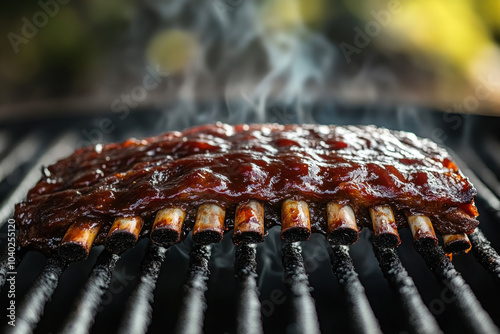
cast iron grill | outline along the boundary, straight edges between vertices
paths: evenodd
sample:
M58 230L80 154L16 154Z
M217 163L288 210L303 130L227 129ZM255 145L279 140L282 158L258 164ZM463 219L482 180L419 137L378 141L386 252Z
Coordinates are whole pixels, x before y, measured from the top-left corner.
M300 243L283 243L281 249L283 282L286 289L286 303L289 307L284 331L294 333L320 333L324 327L314 299ZM495 317L484 310L473 291L455 268L440 246L420 251L421 256L440 284L450 295L449 299L457 316L457 322L471 333L500 333ZM343 296L342 300L332 300L332 303L340 303L349 316L339 328L348 328L355 333L370 333L393 332L393 328L381 326L375 314L381 312L372 307L358 274L363 268L356 269L347 246L328 245L328 251L332 268ZM211 263L214 249L220 245L197 245L192 242L187 273L183 287L183 298L173 327L163 329L168 332L183 333L195 333L210 332L206 325L208 310L211 305L208 296ZM121 322L110 324L109 328L120 333L140 333L157 330L150 326L157 301L155 294L162 265L167 257L169 249L149 243L138 272L136 281L121 311ZM419 292L417 286L405 268L396 250L374 247L373 252L406 317L406 326L399 329L399 333L441 333L440 325ZM28 190L40 177L39 167L53 161L75 146L79 136L73 131L61 132L49 145L40 144L43 148L33 163L33 151L18 155L20 150L30 146L40 134L30 132L0 160L1 170L11 172L29 162L30 168L23 172L21 180L11 187L0 208L0 216L2 224L11 216L14 204L22 200ZM73 306L67 317L50 320L58 322L57 331L64 333L86 333L94 331L94 323L110 285L120 256L102 250L79 294L72 302ZM257 256L259 248L251 245L242 245L235 248L234 273L237 285L237 293L234 297L237 308L233 331L237 333L262 333L266 331L260 296L259 275ZM39 323L44 320L44 309L49 305L61 278L69 264L56 256L48 260L21 300L17 301L16 326L6 328L13 333L30 333L35 331ZM471 254L462 256L474 257L485 269L477 275L486 276L488 272L498 285L500 278L500 257L482 231L478 229L469 237L473 246ZM500 223L500 200L493 190L496 185L482 183L482 174L477 175L462 161L456 157L457 162L479 191L480 210L486 210L496 223ZM3 258L0 269L0 283L3 288L9 271L7 258ZM16 257L16 266L22 264L27 254L21 250ZM211 322L225 321L225 316L221 314L220 318ZM179 268L162 268L179 272ZM279 311L269 316L280 317Z

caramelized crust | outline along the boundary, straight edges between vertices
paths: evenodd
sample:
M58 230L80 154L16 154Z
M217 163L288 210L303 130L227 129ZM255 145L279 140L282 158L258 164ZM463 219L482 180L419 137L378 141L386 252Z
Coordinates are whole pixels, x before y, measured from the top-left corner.
M368 208L379 205L389 205L394 211L397 228L406 227L405 215L425 215L430 218L437 233L444 234L471 233L477 225L477 213L473 200L475 189L452 161L446 151L429 140L418 138L413 134L369 126L263 125L245 125L231 126L218 123L189 129L183 132L172 132L142 140L131 139L119 144L98 145L79 149L71 156L43 169L43 177L29 193L26 200L16 206L15 218L20 230L19 237L22 245L48 251L55 249L71 225L83 219L90 225L103 224L94 243L103 243L114 220L118 217L141 217L145 223L140 235L149 234L157 211L171 207L181 208L187 213L182 238L191 230L200 204L212 203L226 209L225 229L232 228L235 207L240 203L256 199L264 204L266 227L280 224L280 205L285 199L302 200L309 204L311 231L325 233L327 229L326 204L331 201L353 207L359 227L371 227Z

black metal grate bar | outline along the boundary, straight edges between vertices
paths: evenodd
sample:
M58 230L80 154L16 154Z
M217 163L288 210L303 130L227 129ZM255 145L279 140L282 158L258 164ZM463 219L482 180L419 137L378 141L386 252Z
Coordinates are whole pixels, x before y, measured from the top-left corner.
M492 248L490 243L479 228L477 228L473 233L468 236L472 244L472 252L477 261L498 281L500 281L500 255Z
M259 299L259 293L257 285L257 280L256 245L241 245L236 249L235 264L235 274L240 286L238 302L239 304L237 322L238 322L237 333L242 334L259 334L263 333L261 314L261 305Z
M13 256L13 263L9 257L9 251L7 248L2 255L0 262L0 290L2 290L6 282L7 277L8 273L14 271L12 267L17 268L26 253L25 249L21 248L21 249L16 250Z
M17 168L21 165L31 160L36 152L37 148L39 147L40 139L39 139L41 134L37 131L32 132L32 133L25 136L19 141L15 143L8 153L0 162L0 182Z
M18 314L19 314L15 327L11 327L10 333L14 333L18 334L25 333L32 333L39 322L44 312L45 306L50 299L58 284L60 277L69 264L56 256L48 259L46 264L32 286L31 286L19 308Z
M128 301L124 314L120 328L119 333L129 333L133 334L146 333L148 327L151 321L152 307L154 299L154 291L158 277L168 249L154 244L150 243L146 254L141 266L139 277L139 281Z
M369 303L363 287L354 268L352 260L349 254L347 246L343 246L331 245L331 250L330 257L333 270L338 279L340 285L344 292L349 313L352 317L352 328L355 333L371 333L382 334L380 326Z
M76 306L71 313L65 324L61 333L82 334L89 333L91 327L94 322L97 311L103 296L110 284L112 273L120 255L112 254L104 250L99 256L85 285L80 296L77 301Z
M419 251L427 264L431 269L439 280L453 295L452 299L465 323L468 326L471 333L486 334L500 333L500 331L486 312L482 307L471 289L460 275L455 269L451 262L445 254L441 247L437 246L431 248L421 249Z
M6 282L8 272L10 272L10 261L9 263L7 252L5 252L6 254L2 256L2 260L0 263L0 290L3 289L4 286ZM19 261L16 261L15 265L17 268Z
M292 304L294 311L294 322L292 325L296 333L320 333L319 325L314 301L310 293L311 288L309 287L308 277L306 273L299 243L285 243L282 252L282 260L284 268L284 281L287 286L292 292Z
M208 265L211 254L211 245L195 245L191 252L187 280L184 287L186 294L183 301L175 333L195 334L203 332L203 328L204 314L207 306L205 296L209 274L209 270Z
M374 246L374 251L385 278L386 278L397 295L404 310L413 333L418 334L429 334L442 333L436 321L422 300L415 284L403 266L399 258L395 249L389 248L382 248Z
M59 158L69 153L73 150L77 142L76 135L70 132L68 132L61 135L54 140L49 147L36 162L25 175L22 180L12 191L0 206L0 227L2 227L12 215L15 207L16 203L21 202L28 192L36 183L40 179L41 175L40 170L41 166L46 165L55 161Z

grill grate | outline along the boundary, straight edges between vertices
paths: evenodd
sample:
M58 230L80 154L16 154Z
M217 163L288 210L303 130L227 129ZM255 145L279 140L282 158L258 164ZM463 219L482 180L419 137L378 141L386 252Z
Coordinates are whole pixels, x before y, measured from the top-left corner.
M352 317L352 325L355 332L360 333L381 333L380 327L371 308L363 287L354 268L354 265L348 251L348 246L332 246L330 256L333 270L338 279L341 286L344 292L347 306L349 313Z
M0 291L4 286L6 282L7 274L10 270L9 271L9 267L11 264L9 260L9 255L7 249L3 255L2 254L2 259L0 263ZM14 263L13 265L17 268L19 265L25 254L25 252L22 248L21 250L16 251L14 257Z
M165 259L168 249L150 244L142 264L139 276L139 281L128 302L119 332L122 333L145 333L151 320L153 299L153 294L160 271L161 266Z
M314 302L310 294L310 290L308 278L306 273L302 256L302 250L298 243L288 243L284 245L282 254L284 270L284 277L285 283L292 293L292 302L295 322L291 324L294 332L301 333L320 333Z
M469 236L473 246L472 251L477 261L498 281L500 281L500 257L498 253L491 247L491 244L486 238L480 229L478 228Z
M179 322L176 331L178 333L194 334L203 332L203 327L204 313L207 306L206 304L205 293L208 288L207 283L209 275L209 270L208 265L211 255L211 246L207 245L200 246L198 245L193 248L190 256L190 260L188 272L188 277L185 286L186 293L179 318Z
M258 334L263 333L261 318L261 305L259 299L259 294L256 277L257 278L256 246L252 245L241 245L236 249L235 271L240 287L238 302L239 302L238 311L238 322L237 333L246 334Z
M0 207L0 224L4 224L12 215L14 210L15 204L23 200L27 193L36 183L40 178L40 170L41 166L45 166L50 164L62 157L71 153L71 148L76 147L76 135L70 131L62 134L50 143L47 150L39 157L33 165L26 173L21 182L15 187L4 201Z
M436 321L424 304L413 281L408 275L394 249L382 248L374 246L375 254L384 275L397 295L404 310L409 323L414 333L418 334L433 333L442 333Z
M99 256L85 285L79 298L76 303L76 306L71 313L63 328L63 333L72 333L77 334L84 333L88 333L93 323L103 296L109 286L111 280L111 276L114 269L119 258L117 254L112 254L104 250Z
M462 322L471 333L498 333L499 329L481 305L475 295L439 246L429 250L419 250L420 254L443 287L448 289ZM383 273L406 315L409 327L413 333L441 333L438 323L426 306L412 279L403 266L396 250L374 247L374 252ZM300 333L319 333L321 329L305 266L300 243L285 243L282 248L283 280L289 291L292 323L288 328ZM128 299L119 328L120 333L145 333L152 320L154 294L162 265L167 257L168 249L150 244L142 261L137 283ZM345 299L344 305L349 315L353 331L361 333L382 333L381 328L353 264L348 247L344 246L330 245L329 250L332 269L337 278ZM178 333L202 333L207 306L206 293L210 276L209 265L212 253L212 246L193 245L189 258L188 272L184 287L184 295L175 330ZM236 248L234 267L236 280L238 284L236 333L260 334L264 332L257 276L257 246L242 245ZM104 295L109 287L119 257L104 250L99 256L71 312L62 327L62 333L90 333ZM42 317L46 305L50 300L68 264L56 257L49 259L19 305L16 327L7 328L13 333L32 333ZM5 199L0 209L0 217L4 223L12 213L13 204L21 200L27 191L39 178L39 166L66 154L67 149L76 143L76 136L71 131L59 135L39 156L33 165ZM500 257L482 232L478 229L470 236L474 258L498 281L500 277ZM455 156L458 163L476 186L480 195L477 199L483 203L493 217L500 222L500 200L462 160ZM6 257L0 264L0 286L4 286L8 270ZM16 266L20 264L25 253L19 252L16 259ZM32 135L28 135L20 144L32 141ZM15 163L22 164L24 159L17 159ZM4 156L10 160L11 153Z
M35 329L43 314L45 306L49 301L58 284L59 279L66 268L68 264L58 258L50 258L47 262L26 296L26 298L22 303L19 310L20 315L16 327L16 332L21 333L31 333Z
M433 248L420 251L427 264L446 288L448 288L452 296L451 298L456 306L461 316L465 320L464 324L469 327L471 333L495 333L499 331L489 316L484 310L470 288L465 282L459 273L455 269L451 262L440 247L433 247Z

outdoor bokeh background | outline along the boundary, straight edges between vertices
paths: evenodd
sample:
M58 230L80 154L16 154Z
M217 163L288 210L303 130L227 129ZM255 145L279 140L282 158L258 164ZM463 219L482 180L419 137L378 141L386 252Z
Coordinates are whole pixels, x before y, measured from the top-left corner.
M452 1L418 0L387 1L383 0L281 0L253 1L246 0L98 1L41 0L4 3L0 12L0 27L3 35L0 47L0 120L47 116L68 113L97 113L110 110L114 101L143 83L149 67L160 71L163 79L158 81L159 85L132 101L143 108L158 107L180 100L225 99L230 109L231 101L242 97L260 103L270 97L291 101L301 96L302 101L337 99L353 104L374 103L402 103L457 112L469 112L500 115L500 2L496 0L456 0ZM35 27L35 32L24 27L27 21ZM480 89L481 97L474 99Z
M369 124L411 132L444 145L477 188L481 228L496 250L500 250L499 206L500 190L500 13L500 0L75 0L3 1L0 12L0 195L0 223L6 221L14 207L42 175L42 165L48 166L80 147L147 137L217 121L231 124L256 122L346 124ZM332 272L323 236L314 234L311 242L303 243L305 263L323 332L348 332L350 314ZM371 233L366 229L350 251L357 272L384 332L405 334L408 318L383 276L371 248ZM212 251L205 332L230 333L237 327L236 288L233 247L230 234ZM191 239L170 249L159 277L150 332L162 332L178 323ZM461 333L464 329L447 291L441 288L413 246L411 231L403 228L398 253L429 309L443 304L435 314L444 332ZM110 334L127 313L123 309L136 285L140 265L148 240L144 237L135 250L124 253L113 274L110 289L104 296L104 309L97 314L92 332ZM58 333L74 306L101 248L94 248L89 260L68 266L36 331L40 333ZM264 310L276 291L285 291L279 230L274 229L257 250L260 298ZM498 326L500 290L496 281L490 279L471 254L453 257L454 264ZM16 294L20 303L46 261L41 254L30 253L19 269ZM285 332L294 315L291 299L263 317L264 329L271 334ZM9 302L5 288L0 295L0 309L5 309ZM135 278L116 290L120 274ZM0 246L6 244L7 223L0 232Z

